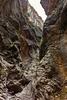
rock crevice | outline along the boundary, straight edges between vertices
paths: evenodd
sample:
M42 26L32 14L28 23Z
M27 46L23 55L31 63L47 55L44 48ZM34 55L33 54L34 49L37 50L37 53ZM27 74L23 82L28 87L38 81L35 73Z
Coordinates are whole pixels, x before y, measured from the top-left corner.
M42 32L41 25L42 27L42 21L38 16L35 10L29 5L28 4L28 0L0 0L0 99L3 100L59 100L63 98L63 100L65 100L67 99L66 92L67 94L66 88L67 90L67 22L67 0L62 0L56 1L58 0L42 0L41 3L43 2L42 6L46 7L44 8L45 10L48 9L46 12L47 15L49 15L46 20L43 27L43 31L42 40L41 37ZM30 20L31 14L29 17L27 11L27 7L30 7L31 11L34 11L37 18L34 18L34 21L38 20L41 21L41 23L37 25L34 23L34 24L31 22L33 19ZM39 46L40 48L40 53L39 50ZM41 42L40 44L40 40L41 38ZM52 3L51 1L52 1L54 2ZM47 4L47 5L44 4L48 3ZM55 5L56 3L56 7ZM64 94L64 98L63 96Z

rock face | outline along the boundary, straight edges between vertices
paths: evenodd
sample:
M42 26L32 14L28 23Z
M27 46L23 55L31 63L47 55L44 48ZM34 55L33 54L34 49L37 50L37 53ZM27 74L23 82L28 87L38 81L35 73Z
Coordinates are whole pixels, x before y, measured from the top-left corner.
M60 37L64 37L65 36L66 37L66 32L67 32L66 30L67 30L66 28L67 24L66 24L66 15L67 15L66 13L66 7L67 5L66 6L67 2L65 1L62 2L62 0L58 1L57 4L56 4L57 6L56 6L55 10L52 13L50 16L47 17L46 21L45 20L44 27L43 27L43 39L42 39L43 41L41 46L43 45L43 47L40 48L45 52L46 51L47 45L46 44L49 41L49 44L50 44L50 40L52 40L52 37L54 39L57 35L59 39ZM62 5L60 6L60 3L63 3L63 6ZM65 44L66 44L66 39L65 39ZM62 27L64 27L63 29ZM63 33L65 33L63 34ZM64 47L65 48L65 46ZM64 35L65 34L65 35ZM61 38L62 39L62 38ZM64 43L63 43L64 44ZM46 45L46 46L45 46ZM45 49L44 49L45 48ZM44 54L44 53L43 54Z
M40 27L34 26L32 22L30 22L28 17L26 13L24 12L25 10L22 5L23 3L23 1L21 0L0 0L0 100L13 100L17 99L20 100L20 97L16 97L15 94L22 91L25 87L30 81L30 79L27 79L23 73L24 73L27 65L25 67L23 61L27 59L30 60L28 65L29 65L34 55L34 54L38 53L39 46L40 42L41 36L42 31ZM25 0L24 1L25 3Z
M42 19L35 10L29 3L28 6L28 12L30 16L29 15L29 20L33 22L35 24L33 25L39 26L42 30L43 24L43 20Z
M21 0L21 4L23 7L23 12L27 14L26 15L30 18L28 19L33 22L34 25L39 26L42 30L43 24L43 20L42 19L35 10L30 4L28 1L29 0Z
M56 9L53 12L47 19L44 25L42 40L41 37L41 35L42 31L40 27L34 26L32 22L29 21L28 13L26 12L27 8L28 1L26 0L0 0L0 100L58 100L62 99L61 97L60 90L64 91L62 94L63 97L64 95L64 100L66 100L67 99L66 95L67 91L67 57L67 22L67 17L66 19L67 13L67 0L59 0L57 3ZM38 56L39 49L39 45L40 44L41 44L40 51L40 59L42 60L39 60L39 54ZM41 40L41 43L40 42L40 38ZM57 95L58 93L59 95L59 96Z
M45 11L45 12L47 16L51 14L55 7L55 5L58 0L41 0L41 2L40 2Z
M3 17L8 20L8 23L13 25L15 27L16 31L18 31L20 34L21 35L17 37L20 39L21 45L21 50L22 52L21 53L23 58L27 58L31 56L30 53L33 47L34 49L39 47L39 44L41 36L41 32L42 32L41 28L36 26L37 27L34 26L32 22L30 22L28 17L28 13L26 13L27 11L27 5L28 1L26 0L13 0L15 1L8 0L10 1L6 0L4 0L0 2L1 7L0 12L0 16ZM13 39L12 42L14 42ZM7 6L6 4L7 2Z
M65 86L64 82L65 83L67 79L67 56L66 58L67 54L67 25L66 21L67 23L67 17L66 19L67 13L67 1L65 0L61 0L57 2L56 6L51 15L48 16L44 24L43 31L42 40L41 38L42 43L40 49L40 58L41 60L43 56L44 58L44 54L45 56L47 51L54 52L54 51L50 50L50 47L53 43L53 48L57 47L57 52L56 50L55 53L53 54L53 58L55 54L57 56L54 58L58 60L56 61L58 65L60 75L61 75L63 82L63 87L65 87ZM65 88L61 91L65 91L67 89ZM64 99L62 100L67 100L63 97Z

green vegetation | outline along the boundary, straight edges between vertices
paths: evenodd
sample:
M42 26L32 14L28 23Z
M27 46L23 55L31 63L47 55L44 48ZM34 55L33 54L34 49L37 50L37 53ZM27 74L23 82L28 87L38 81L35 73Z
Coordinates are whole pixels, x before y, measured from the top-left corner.
M5 73L5 69L2 69L2 73Z
M57 63L53 62L53 66L54 65Z
M11 13L14 13L14 9L10 10L13 12Z
M3 44L5 44L5 41L2 41Z
M41 69L40 65L38 68L39 69Z
M27 17L30 17L30 15L27 10L25 14Z
M40 41L40 45L41 45L43 41L43 36Z
M48 67L50 67L50 64L48 63L45 65Z
M55 15L59 14L58 13L58 11L55 11Z
M54 14L57 15L58 13L57 9L55 7L55 11Z
M14 46L14 42L13 41L10 45L9 43L9 47L13 47Z
M8 23L11 25L11 23L9 21Z
M67 90L64 92L67 93Z

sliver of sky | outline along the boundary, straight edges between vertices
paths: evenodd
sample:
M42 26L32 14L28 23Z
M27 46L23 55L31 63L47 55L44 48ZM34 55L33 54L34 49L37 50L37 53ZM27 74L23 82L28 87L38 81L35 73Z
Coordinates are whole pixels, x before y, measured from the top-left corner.
M29 0L29 2L31 5L31 7L32 5L37 12L38 12L39 16L41 16L44 21L45 21L46 17L47 17L44 10L41 5L40 2L40 0Z

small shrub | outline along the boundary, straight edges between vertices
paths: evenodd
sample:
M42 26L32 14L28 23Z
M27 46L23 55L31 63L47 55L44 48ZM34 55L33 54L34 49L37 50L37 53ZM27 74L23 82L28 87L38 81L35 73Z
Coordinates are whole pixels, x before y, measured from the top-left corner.
M40 45L41 45L43 41L43 36L40 41Z
M24 14L28 17L30 17L30 14L27 12Z
M10 21L9 23L8 21L9 25L11 25Z
M10 10L13 12L11 13L14 13L14 9Z
M2 73L5 73L5 69L2 69Z
M67 93L67 90L64 92Z
M56 16L58 13L57 9L54 13Z
M9 47L13 47L14 46L14 42L13 41L10 45L9 43Z

